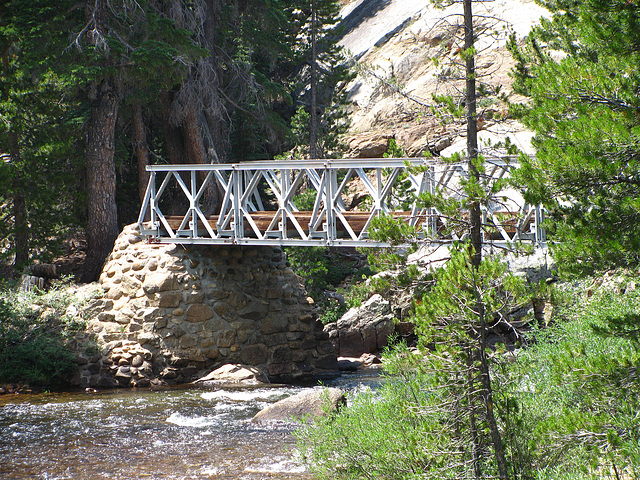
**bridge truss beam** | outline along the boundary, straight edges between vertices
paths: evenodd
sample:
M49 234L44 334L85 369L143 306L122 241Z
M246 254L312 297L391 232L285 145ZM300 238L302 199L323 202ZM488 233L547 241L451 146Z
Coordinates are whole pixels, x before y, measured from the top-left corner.
M454 234L444 237L438 233L447 230L447 217L434 208L420 208L414 203L407 206L407 199L414 195L439 192L456 197L461 195L460 183L468 176L467 162L446 163L428 159L362 159L261 161L234 164L180 165L156 165L147 167L150 178L138 220L142 233L153 241L165 243L306 246L388 246L386 242L373 241L369 236L372 219L381 215L392 215L419 229L419 236L442 243L463 239ZM541 224L544 213L539 206L529 206L515 190L507 190L501 199L483 206L483 222L490 227L485 235L485 242L500 245L523 242L539 245L545 242L545 234ZM486 159L484 179L488 184L507 176L516 163L510 158Z

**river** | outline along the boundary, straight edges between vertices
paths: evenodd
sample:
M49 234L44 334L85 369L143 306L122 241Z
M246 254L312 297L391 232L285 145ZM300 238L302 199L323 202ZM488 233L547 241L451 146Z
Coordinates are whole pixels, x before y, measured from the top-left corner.
M50 393L35 395L0 395L0 479L101 479L118 480L149 479L270 479L291 480L311 479L310 475L298 461L292 432L297 427L290 425L261 426L251 423L250 419L261 409L270 404L311 387L281 386L239 387L227 388L191 386L154 391L144 389L107 391L95 393ZM349 390L376 386L379 381L378 371L370 370L354 374L347 374L327 384Z

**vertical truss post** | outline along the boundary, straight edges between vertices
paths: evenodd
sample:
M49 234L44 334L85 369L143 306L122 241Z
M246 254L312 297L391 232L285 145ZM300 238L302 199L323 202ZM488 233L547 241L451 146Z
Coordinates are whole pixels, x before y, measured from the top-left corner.
M309 236L311 237L318 234L318 224L322 225L322 218L323 214L322 209L322 204L324 199L324 211L327 212L327 200L326 185L327 181L326 174L326 169L322 175L318 175L318 171L307 169L308 178L312 178L313 185L316 191L316 195L311 216L309 223Z
M426 220L425 218L426 232L429 237L435 238L437 234L437 212L435 207L431 206L425 210ZM426 189L429 194L434 195L437 189L435 166L430 165L425 172L427 184Z
M151 212L147 212L150 210L152 185L156 186L155 185L155 172L150 175L143 199L137 222L142 227L145 220L148 214L149 221L151 218Z
M156 235L159 235L159 228L157 215L156 208L157 204L156 191L156 172L152 172L150 179L150 207L150 215L151 227L156 230Z
M195 202L198 191L197 187L196 170L191 170L190 175L190 188L191 192L190 199L190 207L189 211L190 219L191 224L192 238L196 238L198 235L198 217L196 211L196 206Z
M374 201L374 213L378 216L380 216L382 209L382 168L379 167L375 169L376 179L376 197Z
M538 204L535 207L535 242L538 246L546 243L546 232L542 226L542 223L544 219L544 211Z
M290 174L291 170L287 169L280 169L280 195L281 193L280 208L278 215L280 216L279 229L281 234L281 238L284 239L288 238L287 229L288 214L290 209L289 203L286 196L290 186Z
M327 180L325 183L326 193L325 203L327 224L327 244L331 246L336 238L336 219L334 197L334 193L337 188L337 179L336 170L329 165L325 164L325 173Z
M234 243L236 243L242 239L244 235L243 221L244 217L242 213L240 201L243 196L242 189L242 172L233 165L231 173L232 179L232 186L233 196L232 200L233 204L233 220Z

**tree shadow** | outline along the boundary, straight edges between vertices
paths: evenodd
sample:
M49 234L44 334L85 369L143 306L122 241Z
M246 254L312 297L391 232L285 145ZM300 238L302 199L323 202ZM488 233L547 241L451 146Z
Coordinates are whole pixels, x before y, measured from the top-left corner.
M338 25L338 30L340 33L340 40L353 31L359 26L367 20L375 16L379 12L391 4L393 0L362 0L360 4L349 13Z

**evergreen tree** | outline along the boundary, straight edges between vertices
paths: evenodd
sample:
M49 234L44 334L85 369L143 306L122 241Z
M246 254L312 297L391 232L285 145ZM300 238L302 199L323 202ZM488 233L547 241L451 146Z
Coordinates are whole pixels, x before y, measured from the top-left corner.
M413 382L397 407L410 418L398 428L408 429L402 442L406 450L393 445L399 455L407 458L406 467L393 460L366 454L354 449L335 455L339 466L331 472L342 478L510 478L517 471L507 461L504 433L498 414L500 405L494 400L493 360L488 351L488 337L493 328L504 320L511 309L525 299L522 282L507 273L499 258L483 258L484 234L489 227L483 223L481 207L494 201L501 186L487 175L477 139L476 84L475 47L478 19L472 11L474 0L463 0L459 13L450 16L458 21L456 62L464 71L464 100L467 129L467 150L450 160L462 163L468 175L461 179L457 188L449 185L438 191L422 195L414 200L421 206L431 208L434 222L446 218L446 230L457 232L459 240L449 244L450 257L446 265L428 274L431 290L418 292L413 319L419 337L422 355L416 359L409 359L407 368L417 371L425 383L419 387ZM414 246L429 246L443 241L439 232L430 232L435 236L422 240L410 226L382 216L370 234L372 238L399 243L414 242ZM318 455L323 468L332 461L325 447L314 444L311 455ZM384 409L389 407L385 398L380 409L372 406L371 415L388 414ZM337 424L355 425L347 414ZM400 370L393 371L403 379L414 374ZM394 268L398 254L386 255ZM460 2L442 1L440 6L450 6ZM391 462L393 468L382 466L383 461ZM379 418L370 421L377 427ZM392 435L399 434L394 425Z
M299 0L291 12L297 31L297 36L294 50L296 69L294 73L296 87L299 92L299 107L293 121L293 127L304 122L303 132L297 132L296 143L307 145L309 158L322 158L339 148L338 136L346 131L346 122L343 110L346 100L340 88L351 76L342 48L337 43L339 39L339 18L340 4L335 0Z
M79 182L81 163L76 142L78 138L77 130L82 121L81 111L74 95L74 82L72 76L50 60L68 46L68 31L74 23L79 21L81 13L72 9L73 2L32 1L14 0L0 6L0 48L2 52L2 81L0 85L0 154L5 154L0 165L0 202L2 206L0 226L0 239L9 241L11 248L2 255L13 255L15 266L21 268L34 257L48 260L55 251L61 233L78 222L78 193L81 187Z
M466 225L468 240L459 251L455 245L451 246L452 255L447 265L436 273L436 286L421 302L424 307L416 310L416 321L422 331L421 339L424 344L446 345L456 372L454 376L461 376L462 384L454 382L445 384L455 402L466 402L466 426L471 444L470 451L470 466L474 478L479 479L487 475L486 469L490 468L497 478L505 479L509 478L502 436L496 416L487 339L491 326L496 318L500 318L516 303L501 286L504 271L495 259L483 259L483 226L481 206L489 203L499 188L484 176L484 160L479 152L476 80L476 35L473 8L474 0L462 0L463 40L459 55L464 63L465 92L465 109L467 144L465 159L469 177L462 183L461 200L454 200L445 192L427 195L417 201L434 206L458 219L458 225ZM436 333L442 324L456 332L445 340ZM435 2L441 6L456 3L452 1ZM484 438L485 430L489 434Z
M174 80L184 66L200 53L190 39L190 32L177 28L175 23L162 14L163 1L131 2L124 0L116 3L100 0L85 2L84 25L77 34L73 43L73 65L84 74L78 87L84 87L89 105L86 152L87 198L87 242L88 248L82 281L91 281L97 278L105 258L110 252L119 230L116 202L116 135L119 110L123 98L131 92L131 85L143 84L154 79L159 87Z
M472 256L464 248L453 248L450 260L436 275L436 283L433 289L425 295L415 309L414 320L423 348L433 347L434 352L425 356L425 363L433 375L433 388L441 388L445 394L438 400L445 403L449 421L454 427L449 433L453 447L447 465L462 475L466 472L472 473L474 478L509 478L508 468L501 431L498 426L490 357L487 351L488 347L487 338L493 325L499 323L524 296L522 282L506 271L506 266L498 259L485 259L476 265Z
M640 235L637 226L640 221L640 101L638 94L640 79L640 4L624 0L538 0L539 4L553 12L552 19L545 19L531 33L526 44L519 46L512 42L510 47L520 61L515 76L517 90L531 97L529 103L513 108L525 124L536 132L534 142L537 152L535 158L523 158L518 178L526 187L529 201L544 203L550 212L547 227L557 261L567 273L639 263Z

